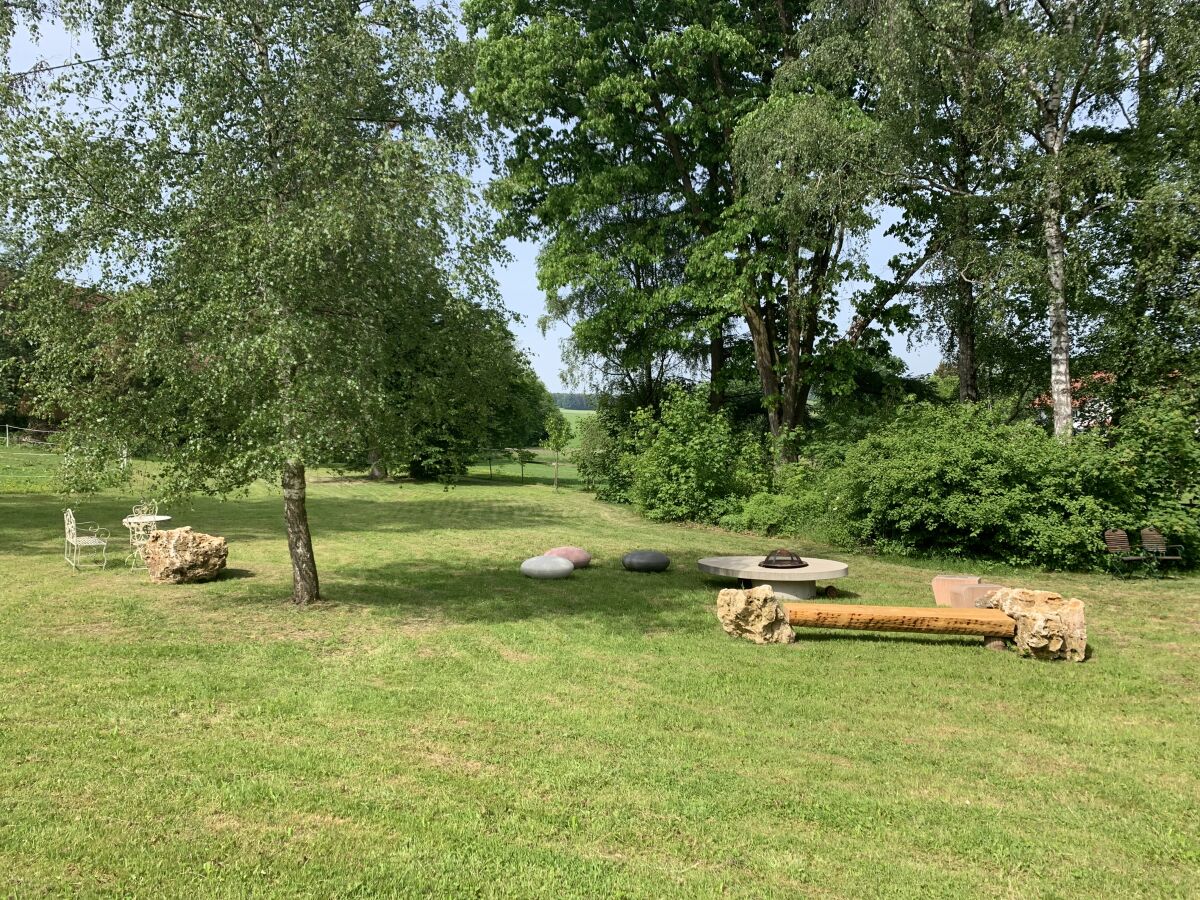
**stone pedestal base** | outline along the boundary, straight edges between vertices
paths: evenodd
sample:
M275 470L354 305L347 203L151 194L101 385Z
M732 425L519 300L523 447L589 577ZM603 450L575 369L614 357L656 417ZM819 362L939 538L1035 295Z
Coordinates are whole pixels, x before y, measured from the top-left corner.
M774 582L761 580L739 579L739 589L748 590L758 587L770 587L774 596L781 600L802 600L813 599L817 596L816 583L791 581L783 582Z
M766 584L750 590L726 589L719 591L716 608L717 615L727 633L759 644L776 643L793 643L796 639L795 633L788 623L787 614Z

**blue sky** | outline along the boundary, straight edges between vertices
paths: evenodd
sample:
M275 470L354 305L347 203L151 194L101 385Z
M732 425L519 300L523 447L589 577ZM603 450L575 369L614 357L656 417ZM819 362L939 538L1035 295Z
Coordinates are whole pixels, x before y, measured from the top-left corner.
M568 328L558 326L543 336L537 326L537 320L544 310L543 297L537 286L536 269L537 246L527 242L510 242L508 246L513 255L512 264L495 271L506 306L524 318L514 329L523 347L529 352L535 370L552 391L573 389L562 384L559 377L561 366L560 342L568 333ZM888 275L888 260L902 248L901 243L883 233L894 215L894 210L884 209L880 215L881 223L865 241L865 258L873 274ZM906 335L891 337L893 352L905 362L912 374L923 375L934 371L941 358L940 349L935 344L921 343L909 348ZM837 318L842 332L849 325L852 310L844 302Z
M513 326L519 342L529 355L535 370L551 391L571 390L572 386L563 384L560 375L562 365L560 344L569 331L558 325L543 335L536 324L544 309L543 297L537 286L536 269L537 246L531 243L510 241L508 247L513 257L507 265L497 267L494 273L506 306L521 318ZM10 58L10 71L21 71L31 68L40 61L52 66L67 61L79 55L85 58L96 54L89 41L76 39L54 24L43 24L36 42L23 30L16 35ZM903 359L913 374L923 374L933 371L941 356L936 347L926 344L908 348L906 337L892 337L893 351ZM898 244L884 235L882 225L868 238L865 257L873 272L886 275L888 259L900 249ZM849 308L843 308L838 318L843 329L850 319Z

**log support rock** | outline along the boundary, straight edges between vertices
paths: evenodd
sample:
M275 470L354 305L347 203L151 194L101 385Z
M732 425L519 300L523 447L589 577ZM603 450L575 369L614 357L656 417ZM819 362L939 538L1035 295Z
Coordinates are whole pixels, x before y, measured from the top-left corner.
M1086 654L1087 638L1083 602L1077 599L1065 599L1055 592L1001 588L976 601L981 609L994 609L1002 611L1016 622L1015 647L1023 655L1043 659L1066 659L1072 661L1083 661Z
M772 588L767 584L747 590L738 588L724 589L718 595L716 611L725 631L731 635L744 638L759 644L774 643L793 643L796 639L795 633L788 623L787 614L779 601L775 599Z

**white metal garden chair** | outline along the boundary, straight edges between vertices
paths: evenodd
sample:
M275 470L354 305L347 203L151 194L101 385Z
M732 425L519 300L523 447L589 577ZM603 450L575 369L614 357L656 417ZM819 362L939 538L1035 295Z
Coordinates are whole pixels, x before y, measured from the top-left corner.
M82 564L88 567L104 568L108 562L106 554L109 531L92 522L77 523L73 511L69 507L64 512L65 539L64 550L64 559L77 571L81 568L81 549L90 548L88 554L94 558L96 547L100 552L100 561ZM80 528L85 532L81 535Z

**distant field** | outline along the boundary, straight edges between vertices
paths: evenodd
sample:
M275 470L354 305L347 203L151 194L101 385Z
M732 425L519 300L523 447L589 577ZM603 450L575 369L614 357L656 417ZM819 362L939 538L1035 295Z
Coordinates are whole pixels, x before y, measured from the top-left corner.
M595 415L595 411L589 410L562 409L561 411L569 422L577 429L579 424L586 419ZM571 442L570 447L574 448L579 446L579 438L577 433Z
M14 444L10 446L0 445L0 493L44 493L53 489L56 475L60 467L60 457L33 444Z

